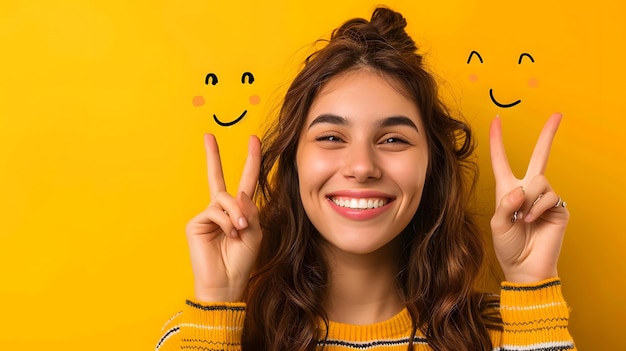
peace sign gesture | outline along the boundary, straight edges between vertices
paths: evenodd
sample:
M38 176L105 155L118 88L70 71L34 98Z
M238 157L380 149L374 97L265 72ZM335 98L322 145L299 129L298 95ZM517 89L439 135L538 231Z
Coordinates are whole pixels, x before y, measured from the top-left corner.
M491 221L491 225L495 251L507 281L521 283L535 282L557 276L557 263L569 215L564 203L554 191L544 175L552 143L562 118L562 114L553 114L545 124L535 147L525 175L522 179L517 179L510 168L502 140L501 118L495 118L492 122L490 132L490 146L492 166L496 183L496 209Z
M229 302L240 301L247 284L252 268L257 256L262 236L258 215L258 209L252 199L254 195L260 171L260 141L255 135L250 138L248 152L236 197L229 194L226 189L218 146L214 136L206 133L204 140L207 158L208 176L211 198L211 202L206 209L197 215L187 224L186 231L193 271L195 296L201 302Z

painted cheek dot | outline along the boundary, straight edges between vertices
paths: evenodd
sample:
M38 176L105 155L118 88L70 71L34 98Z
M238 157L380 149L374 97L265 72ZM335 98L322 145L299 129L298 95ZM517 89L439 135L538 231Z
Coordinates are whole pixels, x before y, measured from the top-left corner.
M257 95L253 95L249 97L249 100L250 104L255 105L259 104L260 102L260 97Z
M195 107L199 107L205 104L205 99L201 96L196 96L192 99L192 103Z
M538 79L534 78L530 78L528 81L528 85L530 88L534 88L538 87L539 84Z
M478 79L478 75L474 74L470 74L469 77L469 81L472 82L476 82Z

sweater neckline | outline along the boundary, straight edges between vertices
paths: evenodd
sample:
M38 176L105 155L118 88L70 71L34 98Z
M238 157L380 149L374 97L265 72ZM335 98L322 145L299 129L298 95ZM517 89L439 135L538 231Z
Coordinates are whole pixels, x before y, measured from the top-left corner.
M328 340L342 340L359 342L383 338L395 338L409 335L412 329L412 324L409 312L406 307L396 315L385 321L372 324L358 325L329 321Z

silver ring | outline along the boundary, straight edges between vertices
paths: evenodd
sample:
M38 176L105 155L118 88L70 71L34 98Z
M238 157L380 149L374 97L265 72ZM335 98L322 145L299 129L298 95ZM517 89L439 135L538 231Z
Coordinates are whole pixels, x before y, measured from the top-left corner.
M562 207L566 207L567 205L568 204L564 201L563 201L561 197L559 197L557 202L554 206L554 208Z
M532 204L531 206L533 206L537 204L541 199L544 195L542 192Z
M517 221L518 217L518 211L515 211L513 214L512 218L511 219L511 223L515 223Z

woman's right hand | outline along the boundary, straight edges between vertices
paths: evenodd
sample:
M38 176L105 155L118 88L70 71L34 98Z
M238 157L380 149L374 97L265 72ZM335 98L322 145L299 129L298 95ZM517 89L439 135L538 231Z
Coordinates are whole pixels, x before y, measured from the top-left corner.
M215 136L206 133L204 140L207 158L208 173L211 201L207 208L192 219L186 226L186 233L189 246L194 278L195 299L202 302L230 302L241 301L253 266L257 257L262 236L256 204L252 200L259 177L261 156L259 139L255 136L250 137L247 157L236 198L229 194L226 190L219 151Z

